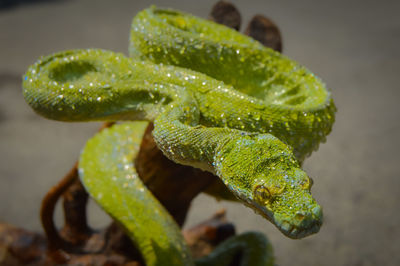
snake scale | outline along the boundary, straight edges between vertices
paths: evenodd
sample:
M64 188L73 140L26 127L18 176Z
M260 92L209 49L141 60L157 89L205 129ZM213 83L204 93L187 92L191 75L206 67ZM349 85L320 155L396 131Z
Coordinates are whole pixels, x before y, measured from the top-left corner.
M329 92L321 80L304 67L277 52L263 46L256 41L224 26L174 10L157 8L153 6L137 14L132 23L129 58L122 54L98 49L76 50L61 52L42 58L28 69L23 83L25 99L36 112L47 118L63 121L106 121L137 120L154 122L153 136L158 146L167 157L180 164L193 166L216 174L241 202L266 218L288 237L299 238L318 232L322 222L322 210L311 194L312 181L301 168L301 163L328 135L334 122L335 106ZM82 153L80 163L80 176L87 190L108 213L124 227L141 252L147 265L190 265L194 263L176 225L171 217L140 181L132 164L146 123L142 122L126 122L101 132L88 142ZM235 250L244 249L242 265L272 265L272 252L268 241L259 233L247 233L228 240L219 247L208 257L196 262L200 265L228 265Z

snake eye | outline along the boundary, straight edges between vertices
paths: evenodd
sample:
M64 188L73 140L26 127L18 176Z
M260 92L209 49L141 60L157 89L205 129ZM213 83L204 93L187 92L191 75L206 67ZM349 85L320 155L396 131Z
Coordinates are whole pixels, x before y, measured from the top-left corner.
M271 200L272 196L268 188L263 185L259 185L255 187L254 192L254 199L259 203L264 205L265 204Z
M303 189L307 189L310 190L313 184L313 179L309 177L307 177L307 178L301 181L300 185Z

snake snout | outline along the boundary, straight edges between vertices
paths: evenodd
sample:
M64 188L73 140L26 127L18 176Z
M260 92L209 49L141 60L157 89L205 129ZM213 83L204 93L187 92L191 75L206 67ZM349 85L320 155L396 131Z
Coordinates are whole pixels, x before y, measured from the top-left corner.
M291 238L296 238L294 239L302 238L315 233L319 231L322 224L322 210L320 206L317 206L308 212L303 211L299 211L290 219L286 219L281 222L279 218L276 219L276 223L279 229L287 236Z

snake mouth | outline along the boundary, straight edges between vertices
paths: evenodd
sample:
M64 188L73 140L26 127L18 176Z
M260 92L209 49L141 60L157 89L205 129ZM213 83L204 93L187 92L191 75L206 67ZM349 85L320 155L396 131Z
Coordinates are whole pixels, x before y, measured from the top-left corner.
M269 211L265 208L257 204L254 205L258 207L256 211L271 222L286 236L293 239L300 239L318 232L322 226L323 220L322 210L319 206L313 209L313 211L307 215L295 215L293 220L280 219L279 217L280 215L274 214Z
M288 222L284 222L280 225L277 226L280 231L285 235L290 238L295 239L299 239L310 235L319 232L322 222L319 220L315 220L314 222L310 224L306 227L301 226L297 226Z

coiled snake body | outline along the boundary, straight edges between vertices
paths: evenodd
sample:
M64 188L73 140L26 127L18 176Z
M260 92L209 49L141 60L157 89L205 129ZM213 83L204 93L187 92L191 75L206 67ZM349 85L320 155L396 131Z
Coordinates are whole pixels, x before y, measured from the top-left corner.
M168 158L178 163L199 168L216 174L239 200L272 222L286 235L292 238L300 238L318 231L322 222L322 210L310 193L312 181L300 167L300 163L314 150L330 131L334 120L335 107L329 93L322 82L308 70L293 61L247 37L225 27L181 12L152 7L141 12L134 18L131 31L130 58L113 52L96 49L66 51L45 57L29 68L24 81L24 96L34 110L47 118L65 121L120 120L142 120L154 122L153 135L158 146ZM144 126L139 122L117 125L89 141L82 154L80 164L81 179L90 193L104 209L125 227L143 255L148 265L163 265L167 260L173 265L188 265L192 263L177 227L171 218L136 176L132 163ZM266 251L270 249L269 243L257 233L249 233L238 237L216 251L209 261L198 262L219 265L230 252L245 242L261 248L245 257L247 265L266 265L272 262ZM100 190L95 185L107 179L110 195ZM127 198L112 198L112 190L123 190ZM119 202L120 208L107 204L111 201Z

